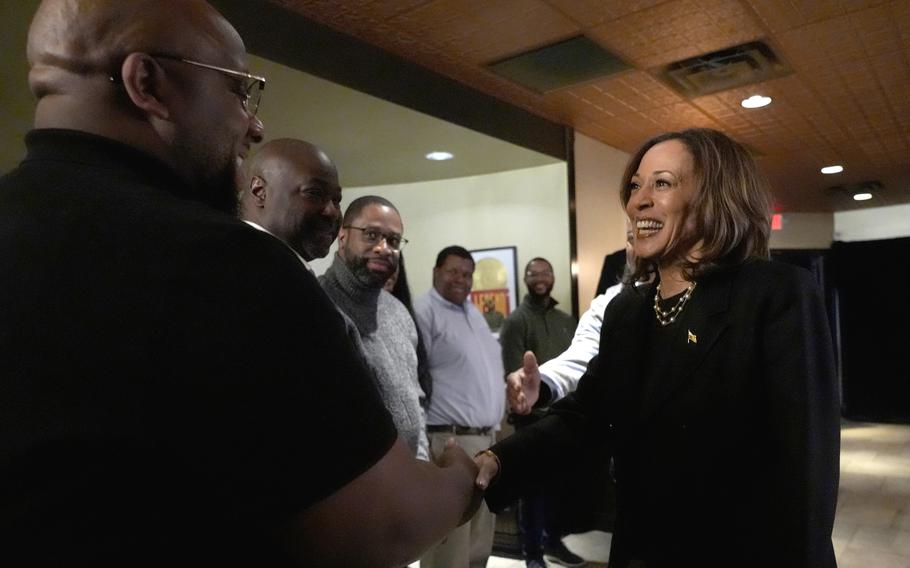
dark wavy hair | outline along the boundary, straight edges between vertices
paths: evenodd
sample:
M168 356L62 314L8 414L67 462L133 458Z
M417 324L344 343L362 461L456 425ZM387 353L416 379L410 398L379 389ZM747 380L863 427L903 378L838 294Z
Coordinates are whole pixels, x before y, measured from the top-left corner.
M421 332L413 310L412 299L406 273L404 255L401 254L399 260L398 277L390 293L404 305L413 320L418 332L417 337L418 341L416 351L418 362L417 372L419 384L424 393L424 397L420 402L425 409L429 407L433 389L432 378L430 374L428 356Z
M712 129L697 128L662 134L645 142L629 161L623 176L620 196L624 209L631 197L631 179L637 171L644 154L656 145L669 140L679 140L693 156L696 194L687 212L695 228L686 234L675 236L670 242L668 255L682 257L684 275L691 280L724 266L735 266L751 258L769 258L769 247L771 204L770 192L767 182L747 150L741 145L722 133ZM656 271L656 262L637 258L624 277L627 284L649 276ZM704 242L698 259L690 259L683 257L700 239Z

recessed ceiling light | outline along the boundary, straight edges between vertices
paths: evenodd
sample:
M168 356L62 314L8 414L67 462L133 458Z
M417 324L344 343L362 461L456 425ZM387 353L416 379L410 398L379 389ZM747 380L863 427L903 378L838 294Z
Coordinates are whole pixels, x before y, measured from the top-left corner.
M741 106L745 108L760 108L768 105L773 101L770 97L759 95L754 95L741 101Z
M434 151L426 154L426 159L436 161L440 161L449 160L454 157L452 153L441 151Z
M871 193L866 192L864 193L857 193L853 195L853 199L857 201L862 201L869 200L873 197Z
M824 174L832 174L841 173L844 169L842 165L834 165L830 166L824 167L819 171Z

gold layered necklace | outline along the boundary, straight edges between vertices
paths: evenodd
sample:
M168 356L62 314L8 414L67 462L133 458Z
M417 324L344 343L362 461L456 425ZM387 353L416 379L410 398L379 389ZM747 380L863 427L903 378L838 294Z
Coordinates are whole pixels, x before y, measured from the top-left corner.
M674 322L680 314L691 296L696 286L695 281L688 286L686 291L675 304L673 307L665 311L660 309L659 303L660 293L660 283L657 285L655 294L653 307L657 320L662 326L666 326Z

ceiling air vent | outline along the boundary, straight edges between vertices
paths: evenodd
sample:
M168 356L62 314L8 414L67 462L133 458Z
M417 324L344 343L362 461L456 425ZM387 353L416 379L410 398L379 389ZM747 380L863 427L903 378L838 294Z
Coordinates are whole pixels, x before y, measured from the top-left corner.
M598 44L583 36L578 36L573 38L517 55L488 65L489 69L500 76L540 93L544 93L619 72L630 68L630 66L604 49Z
M668 65L663 72L663 77L669 84L683 95L691 98L764 81L786 75L790 72L779 60L769 46L762 42L752 42L742 45L698 56Z

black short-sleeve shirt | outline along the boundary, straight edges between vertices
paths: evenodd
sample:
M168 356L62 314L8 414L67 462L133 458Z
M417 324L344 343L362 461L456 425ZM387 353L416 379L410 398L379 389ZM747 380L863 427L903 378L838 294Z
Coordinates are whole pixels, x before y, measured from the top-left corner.
M0 183L0 416L0 565L22 554L34 565L280 565L284 559L270 536L271 529L366 471L388 451L396 437L395 429L367 373L354 354L338 314L314 278L281 242L201 203L164 164L129 147L101 138L71 131L39 130L27 135L28 157Z

